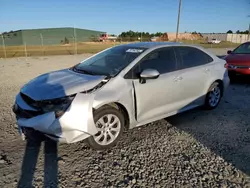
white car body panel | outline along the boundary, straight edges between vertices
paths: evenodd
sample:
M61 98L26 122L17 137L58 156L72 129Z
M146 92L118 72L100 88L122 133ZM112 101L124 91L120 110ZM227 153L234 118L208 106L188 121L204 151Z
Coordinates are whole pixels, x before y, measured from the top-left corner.
M158 79L148 80L146 84L143 84L139 83L139 80L134 80L134 85L136 97L137 109L137 117L138 122L144 121L148 119L150 119L156 116L160 116L168 113L173 111L177 109L177 103L181 98L181 96L175 94L178 93L179 84L174 81L176 76L176 72L179 72L177 71L174 72L160 75ZM157 96L157 101L156 99Z

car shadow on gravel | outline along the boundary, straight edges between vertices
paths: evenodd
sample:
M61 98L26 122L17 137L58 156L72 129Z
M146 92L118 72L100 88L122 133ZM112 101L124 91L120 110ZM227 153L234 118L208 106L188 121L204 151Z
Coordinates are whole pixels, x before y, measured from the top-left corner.
M205 112L198 112L198 110L192 110L192 111L181 114L168 118L168 122L175 126L179 129L189 134L199 142L216 154L222 157L225 161L230 163L236 168L240 170L246 174L250 176L250 129L246 124L236 130L237 133L233 132L230 135L230 131L234 131L231 127L229 132L228 130L221 128L217 127L221 125L219 123L216 125L208 127L208 123L206 121L204 116ZM248 131L248 135L244 132L242 136L238 133ZM213 118L210 114L207 118Z
M223 158L227 162L232 164L236 168L240 170L249 176L250 176L250 125L249 127L250 117L249 115L250 107L249 99L247 98L248 86L250 86L250 80L240 79L233 84L230 84L230 90L222 99L220 104L216 109L208 111L198 108L167 118L166 119L170 124L183 131L189 134L199 142L217 155Z
M240 75L242 76L237 76L233 82L232 81L231 85L244 85L242 84L249 85L250 87L250 76L249 75L245 76L247 75Z
M33 187L34 175L40 150L42 145L44 145L44 187L58 187L58 168L57 155L58 157L57 150L57 143L51 140L47 140L43 142L45 143L44 144L41 142L27 141L26 146L25 153L23 159L21 171L21 176L19 180L18 185L19 188L24 187Z

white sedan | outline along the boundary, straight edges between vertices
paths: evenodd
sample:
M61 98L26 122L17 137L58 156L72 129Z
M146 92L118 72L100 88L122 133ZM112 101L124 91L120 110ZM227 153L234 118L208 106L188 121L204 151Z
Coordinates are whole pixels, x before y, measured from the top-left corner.
M144 42L116 46L105 50L93 56L70 68L52 72L39 76L23 86L17 96L13 111L15 112L20 133L29 139L36 138L41 135L48 137L56 141L71 143L85 140L93 149L105 149L114 146L121 136L124 130L136 127L204 105L208 109L214 109L219 103L229 83L228 72L224 66L226 62L200 47L170 42Z
M208 41L208 43L213 44L217 44L221 43L221 41L217 39L212 39Z

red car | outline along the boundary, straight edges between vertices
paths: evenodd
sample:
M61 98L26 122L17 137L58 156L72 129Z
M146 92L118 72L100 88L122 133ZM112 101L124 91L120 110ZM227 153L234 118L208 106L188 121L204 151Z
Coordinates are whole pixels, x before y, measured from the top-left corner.
M232 81L236 78L237 75L249 75L250 77L250 42L247 42L242 44L232 51L230 50L226 53L228 54L225 58L226 62L227 62L225 66L228 70L228 74L230 78L231 82Z

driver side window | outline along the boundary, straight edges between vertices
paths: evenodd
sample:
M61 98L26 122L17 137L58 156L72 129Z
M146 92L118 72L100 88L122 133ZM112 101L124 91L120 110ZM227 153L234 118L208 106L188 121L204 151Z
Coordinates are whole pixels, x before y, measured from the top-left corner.
M161 74L168 73L177 70L177 66L175 54L174 49L171 47L167 47L159 49L158 49L151 52L147 55L130 70L125 77L126 78L130 78L134 79L139 78L139 75L143 70L148 69L154 69L158 71Z

